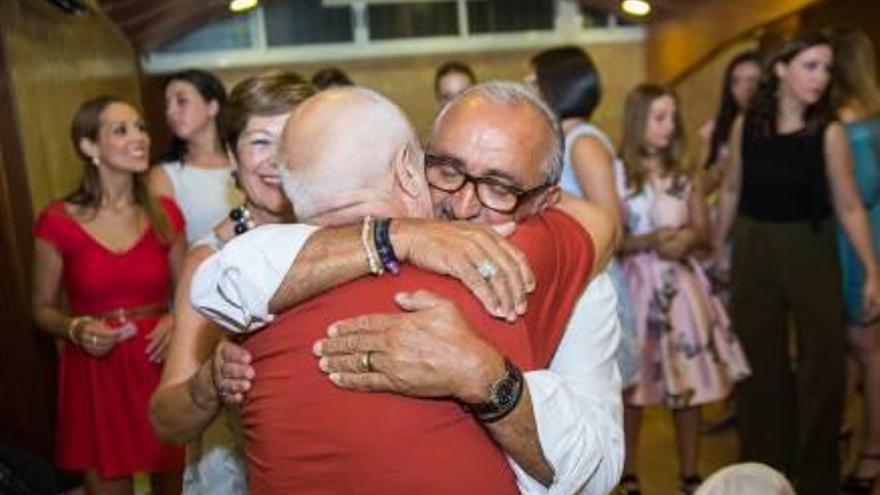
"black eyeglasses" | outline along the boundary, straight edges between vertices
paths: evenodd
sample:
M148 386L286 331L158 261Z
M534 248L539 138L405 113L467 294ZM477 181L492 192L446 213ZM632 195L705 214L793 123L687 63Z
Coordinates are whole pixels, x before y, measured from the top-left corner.
M427 181L430 187L449 193L455 193L461 190L469 183L473 184L478 201L484 206L499 213L508 214L512 213L525 202L547 189L551 184L544 184L531 189L525 190L492 177L479 177L473 176L464 171L456 159L425 153L425 172Z

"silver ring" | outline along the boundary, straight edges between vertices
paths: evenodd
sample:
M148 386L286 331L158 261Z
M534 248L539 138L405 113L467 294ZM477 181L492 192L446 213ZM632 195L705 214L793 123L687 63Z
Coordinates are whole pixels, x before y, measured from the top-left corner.
M478 272L483 279L487 281L491 280L497 273L497 268L493 263L488 260L484 260L477 268Z

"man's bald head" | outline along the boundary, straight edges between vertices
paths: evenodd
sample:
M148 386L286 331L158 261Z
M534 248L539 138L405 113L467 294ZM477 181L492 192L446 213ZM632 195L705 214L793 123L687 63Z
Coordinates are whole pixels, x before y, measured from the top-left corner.
M283 132L280 155L285 191L291 201L300 220L311 223L344 223L364 214L362 210L378 203L389 202L397 204L401 201L400 194L416 194L410 190L398 191L401 186L405 188L413 184L399 184L398 170L410 177L423 177L421 151L415 132L403 112L385 97L369 89L358 87L342 87L324 90L298 106L290 118Z

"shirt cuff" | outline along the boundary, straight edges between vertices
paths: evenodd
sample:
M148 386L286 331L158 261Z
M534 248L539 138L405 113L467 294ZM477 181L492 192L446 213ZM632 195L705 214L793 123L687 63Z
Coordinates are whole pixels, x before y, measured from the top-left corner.
M256 330L271 322L273 318L268 309L268 305L307 240L319 227L301 224L277 224L261 226L231 240L222 249L205 260L196 271L191 286L191 302L194 308L225 328L239 334Z

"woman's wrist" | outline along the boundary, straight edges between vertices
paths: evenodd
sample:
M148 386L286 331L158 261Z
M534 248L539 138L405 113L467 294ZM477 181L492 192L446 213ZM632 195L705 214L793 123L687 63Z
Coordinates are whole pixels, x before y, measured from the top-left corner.
M214 370L213 361L209 360L203 364L193 376L188 381L188 391L190 398L195 406L202 411L209 413L213 413L217 411L219 404L219 392L214 375Z
M66 335L69 341L78 346L81 345L80 340L83 325L90 321L91 317L81 316L77 316L75 317L68 317L65 321L65 327Z

